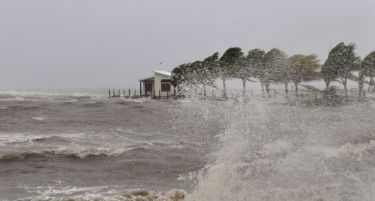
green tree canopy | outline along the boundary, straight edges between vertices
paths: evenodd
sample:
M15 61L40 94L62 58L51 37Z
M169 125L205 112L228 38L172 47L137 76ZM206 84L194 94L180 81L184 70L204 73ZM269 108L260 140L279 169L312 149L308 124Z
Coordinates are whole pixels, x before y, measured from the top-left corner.
M317 70L318 71L320 67L319 60L318 60L316 55L312 54L310 55L306 55L298 54L293 56L288 59L288 74L295 86L296 95L298 95L298 86L300 82L305 81L309 81L317 78L318 76Z
M373 80L374 75L375 77L375 50L365 57L365 58L362 63L361 70L365 76L371 77L370 78L370 84L374 85Z
M358 69L360 60L355 54L354 50L356 49L354 44L345 45L345 43L341 42L331 50L325 63L323 64L321 73L324 80L328 89L330 82L338 78L341 78L341 81L344 86L346 93L347 91L347 81L351 76L351 71Z
M276 48L274 48L265 54L264 60L265 62L265 82L267 93L269 92L269 89L268 89L270 82L289 82L289 80L286 69L287 69L287 55L282 51Z
M232 77L234 74L234 69L233 68L236 63L242 56L243 58L243 53L240 47L233 47L228 49L227 49L220 59L220 70L223 77L226 78Z

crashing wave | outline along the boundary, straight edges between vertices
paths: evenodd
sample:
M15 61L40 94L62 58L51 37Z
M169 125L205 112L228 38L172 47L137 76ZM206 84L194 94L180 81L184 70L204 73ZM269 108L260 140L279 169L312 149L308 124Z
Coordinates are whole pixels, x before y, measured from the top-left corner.
M375 194L375 182L373 163L375 148L375 137L372 131L374 113L366 105L346 106L339 108L304 108L274 104L268 100L259 100L254 98L249 101L239 99L234 101L216 102L202 101L198 103L190 100L185 100L184 105L189 113L194 114L196 118L201 116L202 123L211 125L214 120L223 126L218 135L220 142L219 147L212 155L212 159L197 176L197 184L187 200L191 201L204 200L236 200L257 201L261 200L284 201L294 200L305 201L337 201L341 200L362 201L372 201Z
M78 138L84 136L84 134L62 134L42 135L37 135L27 134L17 133L13 133L11 134L0 134L0 146L3 145L3 146L8 145L18 144L25 143L31 143L37 141L45 140L53 138L65 138L69 139L74 138Z
M84 195L65 197L67 196L61 197L53 197L45 196L34 198L26 198L19 201L90 201L94 200L111 201L181 201L185 200L186 195L186 191L179 189L174 189L167 192L159 192L144 190L136 190L131 192L121 193L118 195L103 195L99 193L89 193Z
M0 154L0 160L7 160L5 161L14 160L19 160L33 158L65 158L67 157L85 159L83 158L94 157L104 156L113 157L118 156L122 154L126 151L128 150L124 149L83 149L79 148L65 147L67 148L53 149L45 150L31 151L15 153Z

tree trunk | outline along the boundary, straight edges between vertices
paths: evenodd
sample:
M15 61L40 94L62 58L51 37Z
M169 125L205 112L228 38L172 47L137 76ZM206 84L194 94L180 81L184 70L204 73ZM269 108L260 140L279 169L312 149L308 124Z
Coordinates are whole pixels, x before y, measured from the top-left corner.
M325 79L324 79L326 87L326 89L329 89L330 81L331 80Z
M242 80L243 88L243 96L247 95L246 94L246 80L244 79Z
M225 81L227 80L223 79L222 78L223 84L223 98L225 98L226 100L227 96L226 83Z
M298 91L298 87L299 83L296 82L294 83L295 87L295 94L297 98L299 95Z
M363 95L364 89L363 90L364 86L364 76L362 72L360 72L358 78L359 79L358 82L358 100L361 101L362 101L364 97Z
M263 81L260 81L261 88L262 92L262 97L264 94L264 85Z
M285 92L288 96L289 91L288 90L288 82L286 82L284 83L285 87Z
M372 87L374 83L374 81L373 76L370 76L370 81L368 89L368 92L370 92L371 85Z
M265 88L268 96L269 96L270 88L269 90L270 83L268 82L265 83Z
M204 83L202 83L203 87L203 95L205 99L206 97L206 84Z
M347 83L347 79L345 76L342 80L342 85L343 83L344 89L345 98L346 100L348 96Z

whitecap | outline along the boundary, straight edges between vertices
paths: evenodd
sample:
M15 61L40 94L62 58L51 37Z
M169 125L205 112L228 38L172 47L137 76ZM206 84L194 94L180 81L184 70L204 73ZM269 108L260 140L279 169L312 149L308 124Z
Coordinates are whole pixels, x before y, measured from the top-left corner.
M147 190L137 189L139 190L129 190L129 189L124 192L120 192L119 190L106 186L82 187L76 187L72 186L62 187L48 186L44 187L40 186L35 188L30 187L26 187L30 192L39 194L39 196L30 198L23 199L21 200L36 201L44 200L57 201L89 201L93 200L114 201L184 201L188 193L184 190L180 189L173 189L167 192L159 192Z
M32 117L32 120L42 121L48 119L45 117Z

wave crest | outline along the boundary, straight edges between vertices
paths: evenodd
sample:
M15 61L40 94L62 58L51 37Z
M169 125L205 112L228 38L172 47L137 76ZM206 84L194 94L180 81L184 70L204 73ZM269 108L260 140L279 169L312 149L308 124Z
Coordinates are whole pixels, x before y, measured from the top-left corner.
M8 160L6 161L13 160L20 160L32 158L78 158L82 159L90 157L94 157L105 156L111 157L118 156L122 154L127 150L123 149L81 149L75 148L77 149L73 149L70 147L68 148L52 149L48 150L32 151L15 153L11 153L0 155L0 160Z
M5 146L5 145L9 145L25 143L31 143L35 141L45 140L53 138L60 138L64 139L67 138L67 139L71 138L75 138L84 136L84 134L61 134L37 135L22 133L13 133L9 134L0 134L0 145Z
M123 193L118 195L104 195L96 193L89 193L84 195L68 197L52 197L46 196L35 198L30 198L22 199L22 201L47 201L45 200L52 201L89 201L93 200L112 201L181 201L185 200L186 196L186 191L179 189L173 189L167 192L159 192L144 190L137 190L130 192Z

